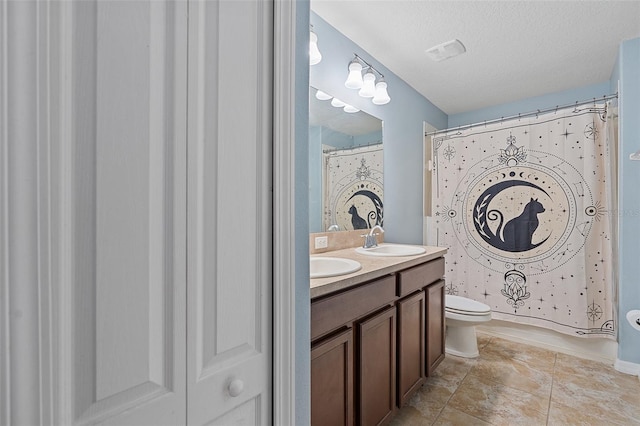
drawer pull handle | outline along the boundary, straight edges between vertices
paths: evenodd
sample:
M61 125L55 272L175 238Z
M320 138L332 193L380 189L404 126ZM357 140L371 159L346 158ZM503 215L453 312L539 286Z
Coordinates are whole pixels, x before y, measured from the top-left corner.
M241 394L244 388L244 384L242 380L237 379L233 379L228 386L228 390L229 394L231 397L235 397Z

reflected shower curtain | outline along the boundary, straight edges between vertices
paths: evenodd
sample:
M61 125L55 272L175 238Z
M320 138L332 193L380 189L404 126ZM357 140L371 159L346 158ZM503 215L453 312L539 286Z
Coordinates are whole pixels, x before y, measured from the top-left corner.
M610 149L612 131L608 131L607 104L583 106L456 131L436 135L433 139L434 176L432 192L435 217L428 232L435 233L437 245L450 248L446 258L446 292L484 302L492 308L493 318L540 326L576 336L615 338L612 278L611 176Z
M383 145L383 143L362 147L325 151L323 155L324 221L324 230L333 225L337 225L342 230L366 229L378 225L383 225Z

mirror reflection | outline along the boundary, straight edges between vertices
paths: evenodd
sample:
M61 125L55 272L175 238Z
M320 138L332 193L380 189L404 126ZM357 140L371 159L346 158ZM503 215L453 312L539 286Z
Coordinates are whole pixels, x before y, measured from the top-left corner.
M342 103L326 93L310 87L309 127L309 198L310 232L341 231L371 228L376 225L383 225L383 164L382 121L377 118Z

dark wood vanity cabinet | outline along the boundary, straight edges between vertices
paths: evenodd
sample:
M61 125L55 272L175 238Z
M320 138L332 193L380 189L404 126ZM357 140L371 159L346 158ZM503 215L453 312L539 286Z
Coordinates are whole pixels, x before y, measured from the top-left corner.
M398 331L397 342L397 362L398 366L397 379L398 406L403 406L409 398L425 381L425 339L426 335L425 324L425 291L418 292L402 299L397 302Z
M357 369L358 373L357 412L357 424L365 426L382 424L389 420L396 409L396 308L392 306L358 324L358 344Z
M311 425L375 425L388 423L397 409L406 403L444 357L444 258L440 257L371 281L311 300Z
M311 381L313 388L311 395L311 421L313 425L340 426L349 426L354 424L353 401L354 388L353 383L354 372L353 367L354 348L353 339L353 332L351 328L347 328L328 338L323 339L311 348Z
M431 376L436 368L445 357L445 297L444 280L441 280L428 286L425 290L427 315L426 324L426 372L427 376Z

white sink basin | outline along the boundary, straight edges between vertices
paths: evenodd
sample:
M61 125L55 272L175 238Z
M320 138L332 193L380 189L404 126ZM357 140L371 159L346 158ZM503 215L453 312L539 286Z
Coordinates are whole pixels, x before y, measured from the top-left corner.
M310 278L323 278L343 275L355 272L361 269L361 264L356 261L348 259L331 257L310 257Z
M413 256L422 254L426 252L426 249L420 246L396 244L382 244L375 247L366 249L362 247L356 248L356 253L372 256L390 257L391 256Z

